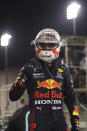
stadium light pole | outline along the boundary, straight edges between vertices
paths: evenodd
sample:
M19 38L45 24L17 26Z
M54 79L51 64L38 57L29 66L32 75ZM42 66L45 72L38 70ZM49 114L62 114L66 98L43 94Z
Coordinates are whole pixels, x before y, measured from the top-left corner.
M75 2L72 2L69 6L68 4L67 11L67 19L70 20L72 19L73 21L73 34L75 37L76 33L76 19L78 16L79 10L81 7L81 5Z
M8 48L7 48L9 44L9 42L12 36L10 34L6 33L2 35L0 40L1 42L1 46L4 46L5 48L5 84L9 83L8 82Z

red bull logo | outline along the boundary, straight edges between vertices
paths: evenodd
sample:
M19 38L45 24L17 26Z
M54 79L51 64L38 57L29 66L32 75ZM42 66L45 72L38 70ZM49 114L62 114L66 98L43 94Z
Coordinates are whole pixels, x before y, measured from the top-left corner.
M54 98L60 98L61 100L62 96L62 92L58 93L55 91L51 91L50 93L49 89L47 92L43 93L44 92L35 91L34 94L35 99L42 98L51 98L49 97Z
M42 82L38 81L37 82L38 86L36 87L39 88L43 87L48 89L52 89L57 88L61 89L61 83L59 83L51 79L49 79L47 80Z

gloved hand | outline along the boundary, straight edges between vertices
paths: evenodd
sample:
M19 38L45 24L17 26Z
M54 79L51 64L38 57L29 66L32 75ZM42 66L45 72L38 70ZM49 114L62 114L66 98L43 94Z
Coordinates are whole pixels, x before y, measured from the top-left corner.
M25 86L25 82L27 78L26 77L25 75L21 74L22 75L18 75L14 84L14 86L24 87Z
M72 126L71 131L79 131L79 117L77 116L73 116L73 118L71 118L71 122Z
M71 131L79 131L79 127L73 127L72 126Z

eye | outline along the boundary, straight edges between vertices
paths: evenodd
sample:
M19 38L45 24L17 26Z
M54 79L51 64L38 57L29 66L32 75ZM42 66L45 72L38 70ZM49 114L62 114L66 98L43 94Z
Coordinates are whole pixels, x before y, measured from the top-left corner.
M57 43L50 43L49 46L51 49L54 49L58 47L60 45Z
M46 44L45 43L41 43L40 47L44 49L45 47L46 49Z
M54 43L52 43L48 46L52 48L55 47Z
M46 43L38 42L40 43L36 43L36 46L41 49L55 49L60 45L57 43Z
M43 43L39 42L41 43L36 43L36 46L41 49L45 49L46 47L46 43Z

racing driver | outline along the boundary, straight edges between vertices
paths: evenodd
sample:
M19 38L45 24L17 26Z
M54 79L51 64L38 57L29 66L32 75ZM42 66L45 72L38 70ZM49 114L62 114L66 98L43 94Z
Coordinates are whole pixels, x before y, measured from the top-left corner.
M34 45L35 46L36 56L35 58L30 59L28 63L22 67L22 68L18 74L17 78L9 92L9 97L11 101L17 101L23 94L26 89L27 89L27 93L29 98L29 112L30 110L29 119L29 131L68 131L66 120L64 116L63 109L63 99L66 104L68 108L70 115L71 125L71 131L79 131L79 115L76 102L75 95L73 89L73 82L72 77L69 70L63 62L60 57L60 54L61 48L63 44L59 35L54 29L49 28L41 30L37 35L36 38L32 41L32 45Z

